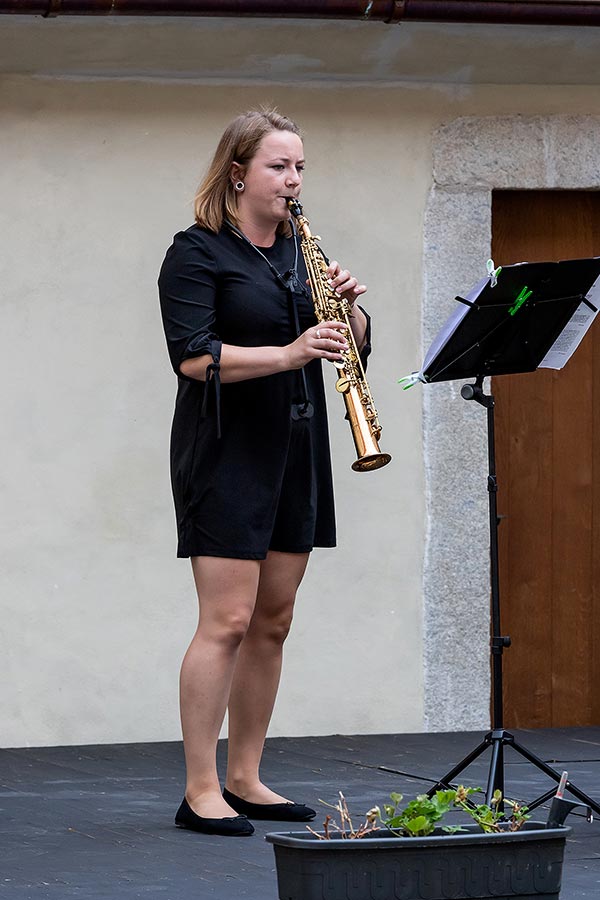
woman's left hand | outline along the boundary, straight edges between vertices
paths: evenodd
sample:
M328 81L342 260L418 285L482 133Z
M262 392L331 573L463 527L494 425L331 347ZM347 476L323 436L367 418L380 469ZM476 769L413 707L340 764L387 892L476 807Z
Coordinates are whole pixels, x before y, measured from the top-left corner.
M351 275L349 271L341 268L340 264L336 261L331 261L327 269L327 275L331 288L347 300L351 307L353 306L359 296L367 291L367 287L358 283L357 279Z

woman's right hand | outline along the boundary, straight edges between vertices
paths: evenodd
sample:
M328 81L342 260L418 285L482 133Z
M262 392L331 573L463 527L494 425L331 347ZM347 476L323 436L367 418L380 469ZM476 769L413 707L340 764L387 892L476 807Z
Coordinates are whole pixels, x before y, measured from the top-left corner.
M348 349L348 343L345 336L347 329L346 324L338 321L325 321L309 328L292 343L286 346L288 365L288 369L300 369L313 359L320 358L336 362L343 359L342 352Z
M220 368L220 383L234 382L271 375L285 371L303 368L311 359L319 358L337 362L343 359L342 354L349 346L345 336L348 325L339 321L325 321L308 329L289 345L279 346L242 347L223 343L221 347ZM185 360L180 364L180 372L186 377L202 381L206 379L207 365L212 362L212 357L207 354Z

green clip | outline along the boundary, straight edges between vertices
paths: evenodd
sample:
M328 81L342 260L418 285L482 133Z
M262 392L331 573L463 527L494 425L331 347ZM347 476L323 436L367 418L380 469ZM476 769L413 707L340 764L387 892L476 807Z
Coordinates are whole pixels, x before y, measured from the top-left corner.
M403 390L408 390L421 380L418 373L413 373L400 379L396 382L403 385Z
M514 316L521 307L529 298L534 291L528 289L525 285L517 297L513 305L509 310L509 315Z

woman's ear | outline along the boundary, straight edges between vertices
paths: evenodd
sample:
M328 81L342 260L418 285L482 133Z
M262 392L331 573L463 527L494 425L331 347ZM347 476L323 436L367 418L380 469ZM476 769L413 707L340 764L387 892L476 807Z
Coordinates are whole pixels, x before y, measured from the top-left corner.
M230 179L233 185L234 183L244 180L245 172L245 167L242 165L234 161L231 165L230 175Z

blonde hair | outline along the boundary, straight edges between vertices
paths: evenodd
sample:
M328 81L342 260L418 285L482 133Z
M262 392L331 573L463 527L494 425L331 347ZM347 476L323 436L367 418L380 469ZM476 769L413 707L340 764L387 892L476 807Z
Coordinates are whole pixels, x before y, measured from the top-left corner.
M255 155L261 142L266 135L274 131L288 131L302 137L298 126L290 119L280 114L276 108L261 107L257 110L250 110L236 117L227 127L220 140L212 161L194 199L195 220L198 225L216 233L220 230L226 218L237 226L237 205L235 191L231 179L231 166L235 162L242 166L247 166ZM278 232L288 235L292 232L286 220L278 225Z

